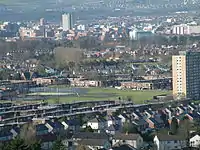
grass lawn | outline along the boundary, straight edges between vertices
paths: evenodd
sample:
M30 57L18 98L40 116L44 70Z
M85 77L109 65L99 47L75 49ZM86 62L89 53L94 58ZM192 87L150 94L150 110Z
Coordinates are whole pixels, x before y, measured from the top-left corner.
M83 93L85 94L77 94L65 96L64 95L59 97L59 98L56 96L48 99L46 100L50 103L57 103L58 101L61 103L66 103L78 101L97 100L118 100L119 96L120 97L122 101L123 99L127 100L127 98L131 98L135 104L140 104L144 103L145 100L151 100L153 96L163 94L171 94L171 91L152 90L139 91L129 90L122 90L111 88L78 88L81 89L88 91ZM33 102L37 102L39 101L34 101L30 100L32 101L13 101L14 103ZM66 88L66 86L62 86L64 87L58 87L61 88ZM10 102L11 101L6 101L8 102ZM5 101L1 101L4 102L6 102Z
M87 100L118 100L119 97L121 97L121 99L127 99L127 97L130 97L133 101L133 102L137 104L141 104L144 103L144 100L148 100L152 99L153 96L163 94L171 94L171 91L162 91L158 90L144 91L123 90L120 90L112 88L87 88L88 92L86 94L78 95L80 96L74 95L73 96L61 97L59 98L59 102L63 103L66 102L82 101ZM53 103L57 102L56 98L52 98L47 100L49 103Z
M163 94L171 94L171 91L167 91L155 90L137 91L131 90L120 90L112 88L106 89L108 88L104 89L102 89L96 88L98 89L93 88L95 89L90 89L91 92L109 93L112 93L116 95L118 99L118 97L120 97L126 99L128 97L129 97L136 103L142 103L145 101L143 100L148 100L152 99L153 96Z

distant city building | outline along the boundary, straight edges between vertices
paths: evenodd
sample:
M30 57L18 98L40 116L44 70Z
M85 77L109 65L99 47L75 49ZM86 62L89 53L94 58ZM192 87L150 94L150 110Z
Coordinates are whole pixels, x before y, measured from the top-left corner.
M67 31L73 28L73 18L72 14L68 13L67 14L63 14L62 17L62 23L63 31Z
M172 68L173 86L173 95L180 97L181 96L188 98L194 99L195 100L200 99L200 77L199 79L200 71L200 52L196 52L186 51L184 52L180 52L179 55L173 56L172 57Z
M174 25L172 29L172 34L179 35L189 34L189 26L185 24L180 24L182 25Z
M35 30L28 28L21 27L19 30L20 37L36 37L36 34Z
M136 31L134 30L129 32L129 36L131 40L135 40L136 38Z
M141 31L133 30L129 32L129 36L131 40L136 40L140 39L144 37L150 37L154 34L150 31Z
M45 25L45 21L44 18L41 18L40 21L40 26L44 26Z
M193 26L189 26L189 34L200 34L200 26L199 25L195 25Z
M178 35L182 35L195 34L200 34L200 26L196 25L192 25L182 24L180 25L174 25L172 28L172 34Z

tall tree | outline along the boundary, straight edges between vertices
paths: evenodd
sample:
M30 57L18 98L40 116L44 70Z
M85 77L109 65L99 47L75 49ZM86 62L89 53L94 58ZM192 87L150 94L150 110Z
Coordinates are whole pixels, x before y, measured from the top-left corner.
M19 138L17 138L13 140L8 144L7 150L30 150L28 145L26 145L24 140Z
M134 125L130 123L126 122L123 127L124 128L122 128L124 133L138 133L137 127Z
M41 142L39 141L37 141L31 145L30 146L30 150L41 150Z
M8 146L7 143L0 143L0 150L8 150Z
M190 130L191 124L189 118L186 116L184 116L183 120L181 122L183 133L184 138L185 136L186 142L186 146L189 147L190 145Z
M178 127L178 122L176 118L174 116L172 119L171 126L171 130L172 134L176 135L175 134L177 133L178 129L179 125Z
M86 147L83 145L78 145L77 148L77 150L86 150Z
M161 113L161 116L160 117L163 121L165 125L165 127L169 127L168 119L166 114L165 113Z
M53 150L66 150L66 146L63 144L61 139L59 137L54 143L52 149Z

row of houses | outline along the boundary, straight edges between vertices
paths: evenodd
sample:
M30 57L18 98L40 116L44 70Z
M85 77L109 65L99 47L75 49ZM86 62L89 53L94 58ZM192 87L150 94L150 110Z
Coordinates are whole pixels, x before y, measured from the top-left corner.
M0 84L0 89L6 93L6 91L11 89L19 93L22 93L29 92L29 89L34 87L41 86L51 85L62 84L70 85L76 87L100 87L104 85L108 85L110 84L109 82L111 81L107 81L107 83L97 80L90 80L82 77L78 78L54 77L47 77L45 78L32 78L32 80L15 80L1 81ZM118 80L118 78L114 83L114 80L112 84L116 84L116 85L121 87L122 88L126 88L139 90L146 89L150 90L157 89L172 89L171 78L162 78L162 79L142 80L126 81L126 79L122 79Z
M100 149L104 150L115 149L120 147L123 148L127 148L127 146L129 150L137 150L142 149L146 145L141 135L139 134L128 133L124 133L118 132L114 134L110 134L105 132L90 132L78 131L78 130L74 133L70 132L70 130L75 128L80 129L79 121L75 119L65 120L60 121L50 120L46 120L42 123L35 120L31 123L26 125L34 125L36 132L36 138L42 142L42 149L51 149L53 144L57 140L58 135L62 137L62 141L64 145L70 149L75 149L80 146L84 146L89 149L94 150ZM187 148L187 141L185 137L178 135L172 135L158 134L154 136L153 141L157 150L167 150L182 149ZM23 128L23 126L17 125L12 124L12 125L0 126L0 142L8 142L13 139L20 134L20 132ZM189 146L195 148L199 148L200 144L200 135L196 134L189 138ZM125 150L127 149L122 149Z
M121 79L121 81L117 81L116 85L118 85L123 89L127 89L144 90L162 89L172 89L172 79L170 78L160 78L160 79L142 80L138 80L128 81ZM102 87L100 86L105 85L107 84L100 82L102 81L94 80L90 80L83 78L74 78L72 79L68 79L70 80L70 84L71 86L80 87Z
M172 89L172 79L170 78L162 78L160 79L143 80L139 80L133 81L121 82L121 88L125 88L139 90L146 90L161 89Z
M58 136L62 137L63 143L64 144L69 148L76 149L79 145L83 145L89 148L90 149L105 149L107 150L113 147L118 147L122 145L128 145L133 148L131 149L136 149L142 147L143 143L143 138L138 134L128 134L118 133L114 135L108 134L104 132L98 133L94 132L80 132L80 123L77 119L66 120L68 119L60 121L56 120L46 120L43 122L38 122L38 120L32 120L34 121L25 125L31 126L35 126L36 134L37 135L35 135L37 139L41 140L43 149L51 149L53 142L55 142ZM23 129L23 126L17 125L11 124L13 125L5 125L0 127L0 142L2 143L11 141L13 139L20 134L20 133ZM72 130L76 130L76 132L74 133L70 131Z
M1 111L0 118L2 123L25 122L33 118L37 117L48 117L57 118L67 116L75 116L79 114L86 115L93 114L94 116L87 120L87 125L92 127L92 129L101 131L103 129L107 129L107 132L114 132L120 129L124 123L129 122L137 126L139 132L146 132L154 129L158 129L170 126L171 120L175 117L179 121L183 119L184 117L188 117L191 121L198 121L200 118L199 106L191 103L187 105L180 105L176 107L167 107L157 110L149 109L144 106L143 108L135 107L131 107L124 112L118 115L110 114L106 116L104 115L102 116L94 115L100 112L106 112L111 110L114 111L114 110L118 111L121 107L116 104L112 104L100 105L93 107L84 107L76 108L74 103L74 108L72 109L73 104L59 105L47 105L44 103L40 104L35 104L9 107L1 108L2 112ZM115 108L105 111L101 111L101 108L110 108L108 107ZM123 107L130 107L129 103Z

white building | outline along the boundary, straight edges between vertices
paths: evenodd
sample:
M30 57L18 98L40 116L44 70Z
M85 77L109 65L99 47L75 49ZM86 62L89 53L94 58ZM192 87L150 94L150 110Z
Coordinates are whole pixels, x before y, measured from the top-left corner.
M118 116L121 120L121 124L123 125L126 121L127 123L127 116L125 114L121 114Z
M178 35L182 35L189 34L189 26L186 24L182 24L180 25L174 25L172 28L172 34Z
M189 34L200 34L200 26L198 25L191 25L193 26L189 26Z
M106 122L104 120L97 118L95 118L87 122L87 126L89 126L94 130L100 130L105 128L106 126Z
M172 34L179 35L183 35L196 34L200 34L200 26L196 25L192 25L182 24L180 25L174 25L172 28Z
M196 135L191 138L190 139L190 145L191 147L195 147L199 148L200 144L200 136L198 135Z
M137 31L135 30L133 30L129 32L129 37L131 40L135 40L136 39L136 35Z
M72 14L66 13L68 14L63 14L62 17L62 23L63 31L67 31L73 28L73 21Z
M186 147L186 141L184 137L183 136L171 135L158 135L157 137L157 134L154 138L154 141L153 139L155 146L156 144L157 150L168 150L181 149L185 147Z
M20 37L36 37L36 34L34 29L30 28L20 27L19 31Z

